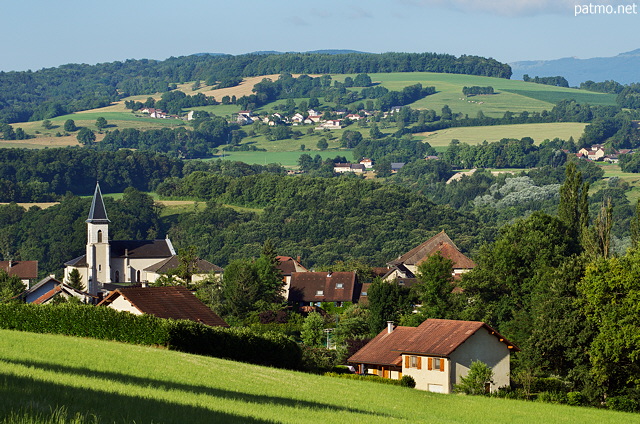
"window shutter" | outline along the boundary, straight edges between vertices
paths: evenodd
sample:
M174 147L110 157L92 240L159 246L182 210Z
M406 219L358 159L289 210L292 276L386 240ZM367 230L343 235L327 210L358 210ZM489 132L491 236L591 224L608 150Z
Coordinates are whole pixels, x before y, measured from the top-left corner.
M433 368L433 360L430 356L428 359L428 370L432 370Z
M445 358L441 358L440 361L440 371L443 372L445 371Z
M410 366L410 358L407 354L407 356L405 356L405 368L409 368Z
M416 359L416 361L417 369L420 370L421 368L421 358L419 355Z

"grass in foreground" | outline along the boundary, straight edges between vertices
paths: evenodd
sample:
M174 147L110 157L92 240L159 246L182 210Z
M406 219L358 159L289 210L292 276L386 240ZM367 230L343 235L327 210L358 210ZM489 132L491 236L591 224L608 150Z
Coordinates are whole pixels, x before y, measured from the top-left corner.
M489 398L434 394L416 390L367 382L337 379L222 360L145 347L87 339L0 330L0 417L6 417L13 411L29 411L33 414L46 414L63 406L70 416L97 417L98 422L228 423L387 423L391 422L406 423L424 422L435 423L493 423L497 422L556 423L596 422L600 424L626 422L636 419L637 415L593 409Z

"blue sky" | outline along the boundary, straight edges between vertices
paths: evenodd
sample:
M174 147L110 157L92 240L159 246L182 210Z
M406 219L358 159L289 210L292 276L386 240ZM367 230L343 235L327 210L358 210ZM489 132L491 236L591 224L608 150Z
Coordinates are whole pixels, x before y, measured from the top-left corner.
M574 15L581 0L364 0L360 1L332 0L316 1L246 0L242 1L194 0L188 2L161 0L111 0L103 2L88 0L6 0L0 3L2 12L0 70L34 70L70 63L98 63L135 58L161 59L203 52L239 54L262 50L303 51L322 49L348 49L378 53L388 51L448 53L456 55L466 54L492 57L504 62L572 57L585 58L614 55L640 48L640 5L635 5L636 14ZM633 13L634 1L597 1L603 5L629 5Z

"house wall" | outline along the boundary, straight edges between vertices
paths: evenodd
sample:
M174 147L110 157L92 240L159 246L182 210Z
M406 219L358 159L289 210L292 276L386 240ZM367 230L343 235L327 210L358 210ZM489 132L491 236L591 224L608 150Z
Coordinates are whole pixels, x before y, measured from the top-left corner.
M142 315L142 312L136 308L128 301L122 296L118 296L108 307L120 311L126 311L136 315Z
M395 367L376 365L369 365L367 369L367 374L376 375L381 377L386 378L397 380L401 379L403 374L401 367Z
M485 328L481 328L453 352L450 356L452 363L450 370L452 381L455 384L460 383L460 378L466 376L473 361L478 360L483 362L493 369L494 377L491 386L492 392L501 387L509 386L510 382L510 352L506 345L495 336L490 334Z
M444 371L437 369L428 369L429 358L434 359L433 357L418 355L413 355L403 354L402 363L402 374L412 376L416 383L415 389L443 393L451 393L451 376L449 370L451 369L450 360L446 358L440 358L444 365ZM406 358L412 356L416 356L420 358L419 363L419 367L406 367Z
M119 281L122 282L132 282L132 279L135 279L136 272L140 270L140 281L154 281L159 277L155 273L144 271L147 268L167 258L163 258L112 258L111 263L111 275L112 281L115 281L115 272L118 271L120 276Z

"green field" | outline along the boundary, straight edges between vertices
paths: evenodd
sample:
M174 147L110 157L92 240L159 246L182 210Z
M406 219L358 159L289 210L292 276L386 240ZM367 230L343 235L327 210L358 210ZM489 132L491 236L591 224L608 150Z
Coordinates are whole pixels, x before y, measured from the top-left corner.
M637 420L637 415L594 409L479 397L434 394L402 387L339 379L270 368L152 348L56 335L46 335L0 330L0 417L6 417L10 411L25 411L35 414L49 414L51 410L63 406L71 417L78 413L88 418L95 417L97 422L138 423L396 423L491 423L502 422L525 423L617 423Z
M594 105L615 105L615 95L591 92L576 89L556 87L541 84L529 83L517 80L466 75L432 73L425 72L369 74L373 81L377 82L391 90L401 90L403 87L420 82L423 86L435 86L437 93L415 102L411 106L418 109L432 109L439 112L444 105L448 105L453 111L475 117L480 109L486 116L501 117L506 111L517 112L527 111L533 112L552 109L555 102L565 98L571 98L583 103L588 103ZM464 86L492 86L498 94L491 95L475 96L467 98L461 93Z
M500 125L495 126L473 127L458 127L441 130L431 133L416 134L416 136L422 136L430 145L439 150L449 145L452 139L456 139L467 144L478 144L484 141L493 142L501 140L503 138L511 138L520 139L524 137L531 137L538 144L546 139L552 140L556 137L567 141L571 136L577 141L585 129L586 124L582 123L544 123L542 124Z
M288 168L297 167L300 155L307 153L313 157L318 154L324 159L331 158L338 156L344 156L348 160L353 160L351 150L344 149L342 150L329 150L321 151L317 150L305 151L304 152L299 150L295 151L258 151L236 152L225 153L224 158L225 160L241 161L250 164L256 164L265 165L271 163L277 163ZM222 153L213 159L222 159Z

